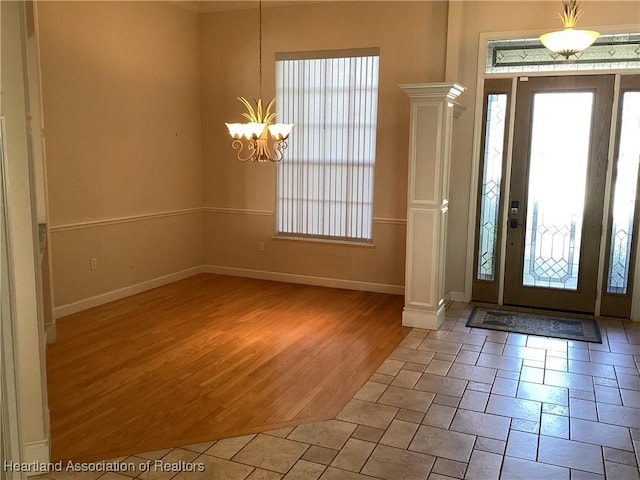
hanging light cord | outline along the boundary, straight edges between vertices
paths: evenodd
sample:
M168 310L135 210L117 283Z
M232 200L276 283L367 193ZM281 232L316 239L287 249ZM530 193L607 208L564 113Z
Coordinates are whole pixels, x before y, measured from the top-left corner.
M258 15L259 23L259 96L258 98L262 99L262 0L259 0L259 17Z

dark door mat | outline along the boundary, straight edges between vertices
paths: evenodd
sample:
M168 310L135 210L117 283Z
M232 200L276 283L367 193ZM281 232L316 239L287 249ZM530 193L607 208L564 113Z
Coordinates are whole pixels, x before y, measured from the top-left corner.
M588 319L554 316L504 310L496 310L479 307L475 307L466 323L466 326L541 336L597 343L602 343L601 335L597 323L594 319Z

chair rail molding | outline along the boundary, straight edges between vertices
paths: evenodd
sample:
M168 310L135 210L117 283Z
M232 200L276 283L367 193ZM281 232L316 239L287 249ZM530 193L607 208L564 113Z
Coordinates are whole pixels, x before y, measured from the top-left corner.
M409 152L407 230L405 284L405 303L402 319L402 325L430 329L438 329L444 321L446 303L444 289L449 181L453 120L462 113L464 107L456 101L466 88L455 82L446 83L406 84L399 86L410 98L410 133Z

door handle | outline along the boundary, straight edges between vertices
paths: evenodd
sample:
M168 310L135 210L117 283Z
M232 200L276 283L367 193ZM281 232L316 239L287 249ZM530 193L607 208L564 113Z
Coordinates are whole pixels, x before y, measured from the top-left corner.
M522 225L518 223L518 219L516 218L511 218L509 221L509 227L513 229L514 229Z

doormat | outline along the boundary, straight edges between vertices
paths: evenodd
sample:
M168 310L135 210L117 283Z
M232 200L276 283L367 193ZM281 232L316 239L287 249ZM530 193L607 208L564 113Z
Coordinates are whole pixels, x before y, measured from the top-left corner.
M522 312L518 312L503 310L494 310L475 306L465 326L542 336L597 343L602 343L600 332L596 321L592 319L586 319L566 317L559 317Z

